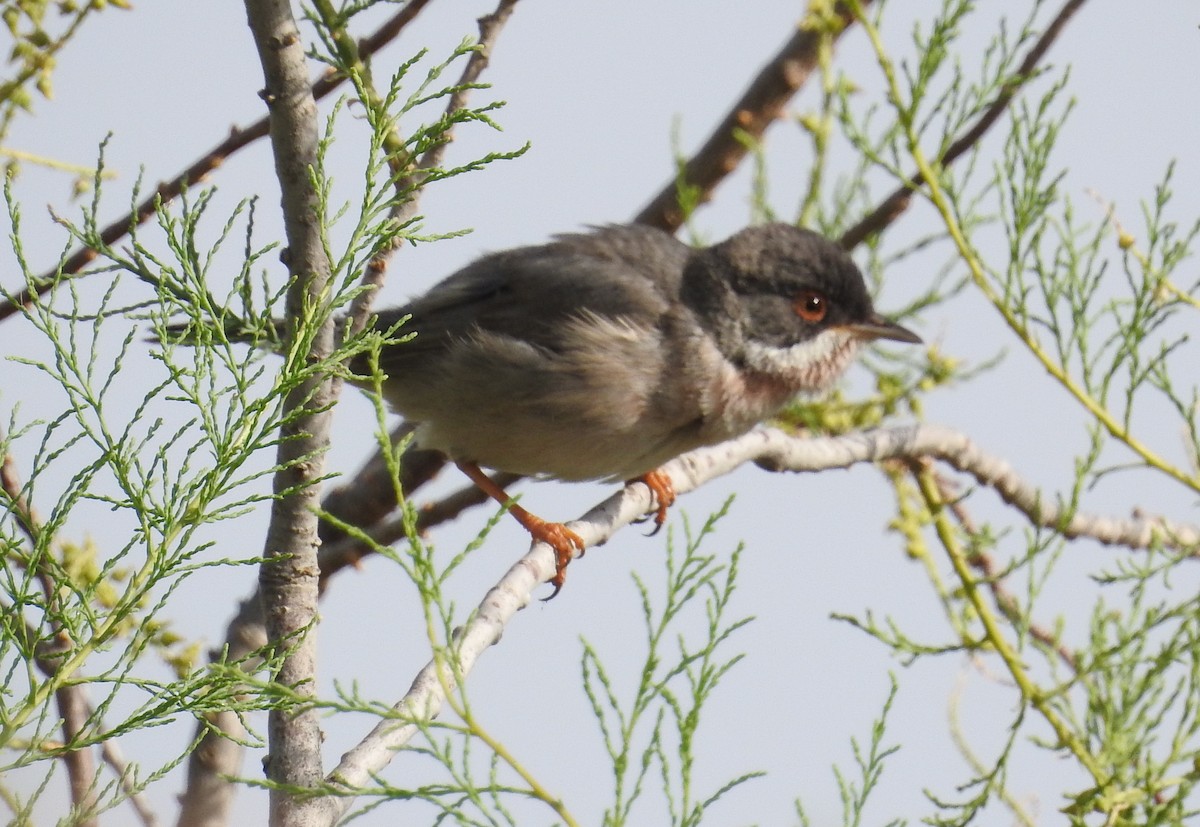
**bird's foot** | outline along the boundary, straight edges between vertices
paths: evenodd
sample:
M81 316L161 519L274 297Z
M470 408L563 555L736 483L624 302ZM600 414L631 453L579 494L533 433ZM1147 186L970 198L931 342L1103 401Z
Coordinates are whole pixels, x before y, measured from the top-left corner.
M483 492L509 509L509 513L527 530L535 542L546 542L555 552L556 569L555 574L549 581L554 587L552 594L543 600L550 600L558 594L565 581L566 568L576 554L583 556L586 547L581 537L563 524L547 521L533 514L513 501L506 492L482 471L476 463L460 460L455 463Z
M567 567L577 553L581 557L587 549L581 537L563 524L546 521L526 511L519 519L535 541L544 542L554 550L556 567L554 576L548 581L553 587L553 592L543 600L547 601L557 596L565 581Z
M629 482L642 482L648 487L652 495L654 506L653 515L655 526L648 536L652 536L660 530L665 522L669 508L675 501L677 497L673 484L669 476L660 469L655 469Z

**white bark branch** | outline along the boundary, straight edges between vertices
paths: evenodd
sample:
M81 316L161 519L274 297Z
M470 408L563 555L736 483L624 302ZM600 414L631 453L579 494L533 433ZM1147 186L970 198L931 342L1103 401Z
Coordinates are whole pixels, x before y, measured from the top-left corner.
M1159 519L1134 518L1126 520L1075 513L1069 516L1059 504L1019 477L1008 462L986 453L960 432L938 426L920 425L880 429L828 438L800 438L775 429L758 429L736 440L687 454L664 467L681 495L750 461L772 471L815 472L892 459L935 458L975 478L980 484L990 487L1034 524L1056 530L1068 537L1089 537L1103 543L1144 549L1156 543L1200 556L1200 528ZM353 805L353 794L371 781L420 730L421 725L438 716L449 692L456 690L455 674L466 677L483 651L498 642L508 621L531 601L533 591L555 573L554 555L546 544L535 544L485 596L467 624L459 629L453 645L458 659L453 669L433 659L422 669L403 698L393 708L394 716L380 722L327 777L327 782L347 795L325 800L333 815L343 815ZM590 547L608 540L617 530L644 515L652 505L649 490L641 483L631 484L568 525Z

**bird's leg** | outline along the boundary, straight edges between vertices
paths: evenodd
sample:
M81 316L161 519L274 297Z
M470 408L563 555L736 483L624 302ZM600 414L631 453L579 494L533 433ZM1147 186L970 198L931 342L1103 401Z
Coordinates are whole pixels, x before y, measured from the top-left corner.
M642 482L648 487L653 497L656 508L654 515L655 528L650 532L651 537L657 533L665 522L669 507L676 501L676 494L670 476L660 469L655 469L628 482Z
M519 505L499 486L494 483L474 462L459 461L455 464L467 475L478 488L500 504L507 507L510 513L530 534L535 540L547 543L555 552L556 572L549 582L553 585L554 591L547 600L557 595L564 583L566 569L577 551L581 557L585 550L585 544L579 536L561 523L549 522L533 514Z

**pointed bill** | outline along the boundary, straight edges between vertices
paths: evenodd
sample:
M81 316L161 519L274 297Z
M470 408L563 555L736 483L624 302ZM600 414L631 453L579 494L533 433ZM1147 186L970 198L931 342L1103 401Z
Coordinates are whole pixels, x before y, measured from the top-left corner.
M889 320L877 313L872 313L865 321L847 325L847 329L864 340L884 339L911 344L921 344L922 340L917 334L898 324Z

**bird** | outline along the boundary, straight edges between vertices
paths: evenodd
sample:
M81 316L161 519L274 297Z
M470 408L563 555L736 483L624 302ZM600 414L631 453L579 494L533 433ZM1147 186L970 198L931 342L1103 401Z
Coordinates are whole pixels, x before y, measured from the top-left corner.
M413 426L416 446L443 453L489 496L508 509L534 539L548 543L555 552L554 596L563 587L568 563L585 549L581 537L561 523L544 520L516 504L482 469L566 481L645 482L653 495L655 524L661 526L676 495L661 466L685 452L738 437L777 413L795 397L827 390L846 370L860 345L877 340L919 344L920 336L876 312L859 268L840 246L816 232L781 222L748 227L711 246L692 247L660 229L638 225L612 225L556 236L546 243L485 254L406 304L378 312L373 325L380 331L400 330L408 339L384 346L378 357L384 398ZM350 362L354 374L370 372L365 354Z

